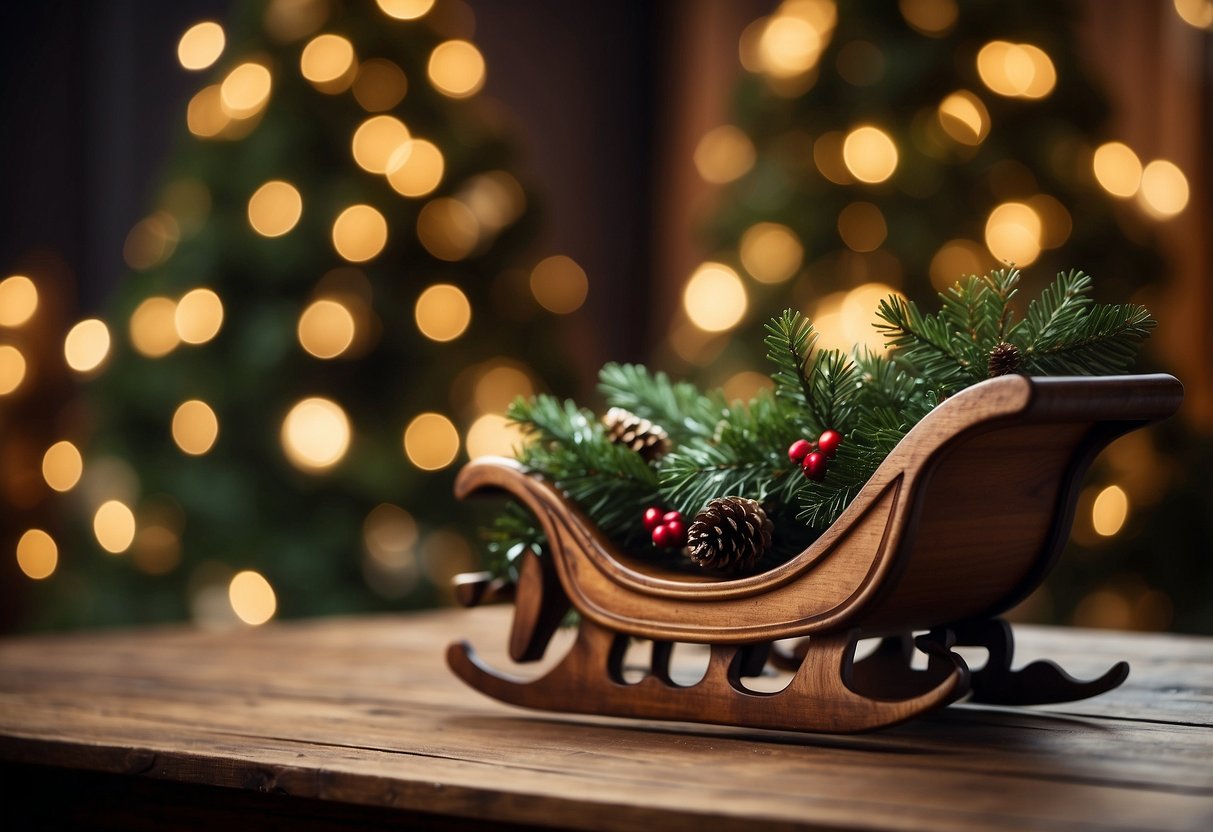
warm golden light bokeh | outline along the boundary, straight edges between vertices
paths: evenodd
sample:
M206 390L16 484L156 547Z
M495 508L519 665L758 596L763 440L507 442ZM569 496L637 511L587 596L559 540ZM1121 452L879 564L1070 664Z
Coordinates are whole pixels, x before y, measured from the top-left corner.
M881 246L887 237L887 225L883 214L877 206L870 202L851 202L840 212L837 223L838 230L841 240L851 249L858 252L872 252Z
M47 532L37 528L27 530L18 541L16 548L16 558L19 569L30 579L40 580L50 577L58 566L58 549L56 543Z
M230 117L224 112L221 101L221 88L218 83L205 87L193 96L187 106L187 127L192 134L201 138L215 138L231 123Z
M220 86L220 103L224 111L230 118L243 119L253 116L263 108L270 96L272 85L272 77L268 68L259 63L248 62L235 67L224 79Z
M386 245L388 237L388 229L386 220L380 212L370 205L358 204L347 208L335 219L332 230L332 240L337 253L346 260L358 263L370 260L377 256Z
M1129 503L1127 495L1123 489L1118 486L1112 485L1101 490L1095 498L1092 508L1092 527L1097 534L1104 537L1111 537L1119 532L1127 519L1129 508Z
M129 325L129 334L131 342L137 352L147 357L161 357L171 352L181 342L175 325L176 303L168 297L154 296L143 300L132 313Z
M428 195L441 183L445 164L441 151L437 146L426 140L414 138L405 145L397 149L388 163L387 181L395 191L403 196L416 198Z
M310 304L301 314L297 327L297 338L303 349L312 356L322 359L331 359L343 354L353 342L356 332L356 325L353 315L345 305L335 299L319 299Z
M1213 30L1213 0L1173 0L1173 5L1177 14L1184 22L1193 27L1201 29Z
M250 224L257 233L267 237L277 237L286 234L295 227L302 215L302 199L300 193L291 183L280 180L272 180L260 186L249 199L247 213Z
M853 184L855 180L849 171L843 159L843 144L846 137L841 131L829 131L821 135L814 141L812 150L814 163L818 170L826 179L835 184L845 185Z
M401 20L413 20L422 17L434 6L436 0L376 0L379 7L384 13L393 18Z
M1176 215L1183 211L1189 200L1189 185L1186 177L1179 167L1167 160L1160 159L1152 161L1143 168L1139 193L1139 202L1148 214L1157 219L1167 219Z
M403 556L408 555L417 544L419 535L417 523L409 512L397 505L382 503L369 512L363 523L363 539L366 550L375 559L385 565L393 565Z
M366 60L359 66L353 85L353 94L359 105L369 112L381 112L392 109L404 99L408 89L407 79L402 69L392 61L380 58Z
M482 55L474 45L464 40L451 40L440 44L434 49L429 58L427 72L431 84L440 92L452 98L465 98L473 95L481 89L485 80L485 63Z
M589 283L586 273L573 259L564 255L553 255L542 260L531 271L529 283L531 291L537 302L547 310L557 314L568 314L580 308L588 295Z
M207 453L213 446L218 436L219 426L217 417L210 405L200 400L194 399L183 402L176 410L172 418L171 429L173 440L184 453L195 456Z
M378 115L365 120L355 131L352 141L352 152L356 163L367 172L378 174L386 174L392 168L390 164L398 152L406 147L410 139L410 133L405 124L395 117L387 115Z
M347 38L332 34L323 34L314 38L304 47L300 59L300 69L302 76L322 92L333 94L344 91L353 81L358 68L354 47Z
M244 570L233 576L229 584L228 591L229 602L236 616L247 625L258 626L267 622L274 616L277 607L276 596L269 582L258 572L251 570Z
M98 319L87 319L78 323L69 330L64 343L64 353L68 366L73 370L83 373L91 372L101 366L109 354L111 343L110 333L105 323Z
M337 464L347 452L351 439L351 427L346 413L337 403L322 397L309 397L295 404L284 418L280 438L287 459L297 468L308 473L321 472Z
M437 259L452 262L464 259L475 249L480 240L480 228L475 216L469 207L460 200L448 197L441 197L427 202L418 215L417 224L417 235L424 248Z
M1025 267L1036 261L1041 254L1043 228L1040 216L1029 205L1019 202L1007 202L996 206L988 217L985 229L985 239L987 247L997 260L1020 267Z
M6 344L0 346L0 396L11 394L20 386L26 375L27 367L24 355L17 347Z
M177 46L177 56L182 67L188 70L197 71L209 68L219 59L226 45L225 33L221 25L213 21L205 21L196 24L187 29L180 39Z
M854 129L847 134L842 144L842 156L847 169L854 178L862 182L872 184L883 182L893 175L898 163L898 152L895 144L890 136L882 130L872 125L864 125Z
M178 337L184 343L195 345L203 344L214 338L220 330L224 317L223 305L219 297L213 290L205 288L197 288L186 293L178 302L174 311L174 322Z
M128 506L119 500L110 500L103 503L94 514L93 523L94 534L100 546L106 551L112 554L120 554L129 548L135 536L136 526L134 514Z
M77 485L83 472L83 458L74 444L66 440L61 440L50 446L43 456L41 467L43 477L48 486L58 492L67 492Z
M123 258L132 269L145 270L165 262L174 251L180 235L180 230L175 218L163 211L159 211L141 220L134 225L125 239L123 249Z
M525 370L513 364L500 364L484 371L475 382L473 394L473 402L476 410L482 413L503 413L512 401L519 396L525 397L533 394L535 389L531 378Z
M929 268L929 274L932 285L937 291L944 291L958 281L970 275L982 275L997 264L987 248L977 241L965 239L954 239L945 243L933 256Z
M489 413L478 417L468 430L466 438L466 448L469 459L474 459L486 456L513 456L515 449L521 444L522 434L518 426L499 414Z
M739 255L743 266L754 279L763 283L778 283L788 280L800 270L804 256L804 246L795 233L785 225L771 222L760 222L752 226L743 233L739 246Z
M35 284L29 277L22 275L11 275L0 282L0 326L12 328L22 326L34 315L38 305L38 294Z
M453 462L458 452L460 443L458 432L450 419L438 413L428 412L419 415L410 422L404 431L403 442L405 454L411 463L422 470L438 470L444 468Z
M472 313L470 303L465 295L458 287L451 284L436 284L425 289L418 298L414 311L415 321L422 334L429 339L440 342L446 342L457 338L465 332L470 323Z
M690 321L698 328L710 332L721 332L735 327L743 318L747 308L747 296L744 285L735 271L724 264L709 262L699 266L687 283L683 295L683 307Z
M1017 44L999 40L995 40L982 47L977 56L977 69L982 82L992 91L1002 96L1035 99L1043 98L1051 93L1056 83L1056 69L1046 52L1032 44Z
M699 141L693 155L693 160L699 174L705 181L715 184L723 184L738 179L752 168L756 159L756 151L750 138L738 127L726 124L709 130Z
M919 33L932 37L941 37L950 32L958 17L959 11L955 0L899 0L899 10L908 24Z
M1125 144L1118 142L1110 142L1102 145L1095 150L1092 161L1094 174L1100 185L1111 195L1122 198L1130 198L1136 194L1140 186L1142 174L1142 165L1136 153Z
M940 104L938 110L938 119L943 130L953 139L962 144L973 146L980 144L988 135L991 125L989 113L983 102L974 94L966 90L959 90L946 97Z

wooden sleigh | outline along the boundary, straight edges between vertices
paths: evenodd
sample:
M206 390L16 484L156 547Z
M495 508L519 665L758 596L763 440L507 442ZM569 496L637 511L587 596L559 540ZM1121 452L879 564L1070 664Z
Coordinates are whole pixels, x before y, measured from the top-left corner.
M820 732L858 732L896 724L971 694L972 701L1012 705L1073 701L1118 687L1129 672L1123 661L1092 681L1078 681L1051 662L1036 662L1014 671L1011 627L997 616L1025 598L1043 580L1067 541L1082 477L1094 456L1117 436L1174 413L1182 399L1182 385L1168 374L1088 378L1001 377L977 384L946 400L907 434L836 522L804 552L768 572L730 580L685 573L620 552L553 486L504 458L469 462L457 479L456 494L504 490L536 515L547 536L551 557L523 556L516 586L477 573L457 577L457 596L466 605L511 599L516 606L509 639L510 658L520 663L539 660L571 605L581 614L573 646L556 667L532 681L504 676L486 666L465 641L450 644L446 657L451 670L473 688L507 703L548 710ZM683 686L670 677L670 653L679 641L710 645L708 668L700 682ZM651 662L640 682L625 681L622 662L631 639L651 639ZM753 690L745 681L769 668L792 672L787 686L776 693ZM985 646L990 660L974 673L952 647ZM858 640L881 637L875 653L855 661ZM911 660L916 649L928 655L926 670L914 669Z

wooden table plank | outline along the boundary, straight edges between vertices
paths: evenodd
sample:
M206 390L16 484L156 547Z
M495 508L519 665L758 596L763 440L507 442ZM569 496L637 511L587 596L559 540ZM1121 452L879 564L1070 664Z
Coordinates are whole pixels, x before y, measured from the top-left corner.
M0 640L0 758L14 763L50 765L463 818L596 829L666 828L809 829L1204 829L1213 828L1213 639L1021 628L1021 660L1048 655L1079 675L1097 673L1119 658L1129 658L1134 670L1125 686L1096 699L1057 707L1013 710L966 705L885 732L855 737L818 736L527 712L493 702L462 686L446 670L441 659L447 641L467 635L490 660L505 668L504 631L510 611L501 608L404 616L300 622L223 635L177 629ZM694 647L679 659L694 663Z

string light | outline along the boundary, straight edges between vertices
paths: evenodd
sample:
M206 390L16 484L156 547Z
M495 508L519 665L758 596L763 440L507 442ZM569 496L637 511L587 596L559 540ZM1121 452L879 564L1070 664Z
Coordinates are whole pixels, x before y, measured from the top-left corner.
M22 275L12 275L0 282L0 326L14 328L24 325L34 314L38 305L38 294L35 284L29 277Z
M895 144L889 135L877 127L870 125L865 125L856 128L849 132L843 142L842 149L843 160L850 174L863 183L875 184L886 180L895 172L898 162L898 152Z
M804 250L803 244L791 229L781 224L770 222L761 222L752 226L743 233L739 246L739 254L743 266L752 277L762 283L780 283L795 275L803 262Z
M899 0L899 9L904 19L915 31L930 37L942 37L951 31L957 20L959 11L955 0Z
M475 216L469 207L458 199L442 197L429 201L419 213L417 223L417 235L424 248L437 259L454 262L466 257L474 250L480 239L480 228Z
M130 319L129 332L131 342L137 352L151 358L161 357L171 352L180 342L175 322L177 304L170 297L154 296L146 299L137 306Z
M747 135L738 127L731 125L722 125L708 131L699 141L693 155L693 161L700 175L705 181L715 184L723 184L738 179L752 168L756 159L756 152L753 144Z
M83 462L81 454L74 444L66 440L61 440L50 446L44 454L41 466L42 475L48 486L58 492L69 492L80 480L83 470Z
M1181 19L1189 25L1197 28L1213 30L1213 0L1173 0L1174 8Z
M1019 267L1025 267L1036 261L1041 252L1043 226L1040 216L1029 205L1019 202L1007 202L997 206L988 217L985 230L986 246L998 261L1012 263Z
M848 169L843 157L843 146L846 136L840 131L830 131L820 135L813 145L813 160L818 170L826 179L835 184L844 185L853 184L855 180Z
M721 332L735 327L744 316L747 306L747 295L741 280L731 268L720 263L708 262L698 267L684 289L683 302L684 310L693 325L708 332Z
M253 570L244 570L233 576L229 584L228 591L229 602L236 616L243 622L251 626L258 626L264 624L274 616L277 607L276 596L272 587L263 575Z
M16 558L19 569L29 578L35 580L42 580L51 576L58 565L58 549L56 543L47 532L37 528L27 530L18 541L16 549Z
M212 290L205 288L198 288L188 292L179 300L174 311L174 323L178 337L184 343L198 345L206 343L215 337L221 328L224 317L223 305L218 295Z
M431 471L445 468L453 462L459 450L459 434L451 420L439 413L427 412L417 416L408 424L404 432L403 443L405 454L411 463L422 470Z
M309 473L321 472L337 464L344 456L350 444L351 432L349 421L343 409L333 401L322 397L309 397L295 404L284 419L281 431L281 442L287 459L300 470Z
M188 70L197 71L208 68L215 63L222 54L226 42L224 30L217 22L205 21L194 25L187 29L178 42L177 51L178 59L182 67Z
M473 393L474 406L481 413L502 413L514 399L520 396L527 397L534 393L534 388L531 378L525 370L513 364L499 364L483 372L475 382Z
M1104 537L1114 536L1123 526L1127 518L1129 507L1127 494L1118 486L1113 485L1102 489L1096 497L1092 507L1092 525L1096 533Z
M1138 194L1139 202L1148 214L1158 219L1165 219L1175 216L1185 208L1189 199L1189 185L1183 172L1174 163L1160 158L1147 164L1142 172L1140 190Z
M977 55L977 70L984 84L992 91L1002 96L1035 99L1043 98L1051 92L1056 82L1056 72L1050 57L1037 46L1030 44L1015 44L1004 41L993 41L984 45Z
M371 205L359 204L346 208L335 220L332 230L332 240L337 253L345 259L352 262L365 262L372 259L380 253L386 245L388 233L387 223L383 215Z
M356 130L352 140L352 152L356 163L367 172L378 174L386 174L390 169L390 164L398 151L405 147L410 139L410 132L403 122L393 116L379 115L367 119Z
M353 94L357 102L368 112L380 112L392 109L405 97L408 87L406 76L398 65L386 59L377 58L363 62L358 69L353 85Z
M309 305L300 316L297 328L297 336L300 344L305 351L316 358L331 359L343 354L353 342L356 332L355 320L349 309L337 300L329 299L320 299Z
M330 94L335 94L348 89L358 71L354 47L348 39L334 34L322 34L310 40L301 53L300 62L300 71L303 77L315 86L319 91Z
M1100 185L1112 196L1123 198L1130 198L1136 194L1140 186L1142 174L1142 164L1132 149L1120 142L1110 142L1102 145L1095 150L1092 160L1094 174Z
M969 275L978 275L986 273L994 264L987 249L977 241L965 239L954 239L945 243L933 256L929 266L929 274L932 285L939 291L944 291L953 285L957 280Z
M1066 242L1072 232L1073 224L1070 214L1061 202L1052 196L1045 194L1037 194L1026 200L1026 204L1041 218L1042 226L1042 234L1041 245L1043 249L1057 249Z
M990 116L983 102L974 94L966 90L961 90L947 96L939 105L938 116L941 127L948 135L959 143L971 146L979 145L988 135L990 128Z
M847 246L856 252L868 252L876 250L884 241L887 235L887 225L882 213L876 205L868 202L853 202L844 207L839 215L837 224L840 237Z
M396 150L388 164L387 181L396 192L407 197L421 197L429 194L440 184L444 173L444 159L438 147L429 141L421 139L414 139Z
M449 284L436 284L425 289L418 298L414 311L416 324L425 337L438 342L445 342L453 340L463 334L471 321L471 306L465 294L456 286Z
M589 287L588 279L583 269L572 259L564 255L556 255L545 258L536 265L530 274L530 286L532 293L541 306L555 314L569 314L582 306L587 296Z
M64 343L64 352L67 363L71 369L81 373L91 372L99 367L107 358L111 343L110 334L106 325L100 319L87 319L78 323L69 330Z
M523 436L518 426L500 414L488 413L477 418L468 431L466 439L466 447L469 459L474 459L486 456L512 456L515 450L521 443Z
M184 453L194 456L203 455L211 449L217 439L219 428L217 416L209 405L200 400L194 399L182 403L175 411L172 419L171 430L174 441Z
M413 20L424 16L434 6L435 0L376 0L379 7L384 13L391 17L402 20Z
M474 45L464 40L451 40L438 45L430 55L427 71L430 82L439 92L452 98L460 99L470 97L481 89L485 80L485 63L482 55Z
M471 177L456 196L472 213L482 233L495 234L522 215L526 204L525 192L516 179L507 172L497 170Z
M221 88L218 83L204 88L193 96L187 106L187 126L191 133L201 138L216 138L229 124L232 119L224 112L221 101Z
M96 510L93 521L94 534L100 546L106 551L112 554L120 554L129 548L135 536L136 526L134 515L130 508L119 500L108 500Z
M25 378L27 367L25 357L17 347L10 345L0 345L0 396L11 394L17 389Z
M277 237L286 234L296 226L302 214L302 199L300 193L291 183L279 180L272 180L259 187L249 199L247 213L250 224L257 233L267 237Z
M220 103L224 111L231 119L247 119L259 112L267 102L272 88L272 77L268 68L258 63L248 62L235 67L225 78L220 86Z

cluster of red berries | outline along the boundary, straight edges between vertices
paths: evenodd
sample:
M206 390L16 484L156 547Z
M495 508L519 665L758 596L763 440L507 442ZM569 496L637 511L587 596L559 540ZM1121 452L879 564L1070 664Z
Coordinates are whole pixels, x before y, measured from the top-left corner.
M826 476L828 460L833 458L843 438L839 432L832 430L824 430L815 443L805 439L798 439L788 447L788 457L793 463L801 465L804 475L813 481L821 481Z
M658 507L650 507L644 513L643 522L646 529L650 532L652 541L655 546L663 548L670 548L686 546L687 541L687 534L684 522L679 511L664 511Z

